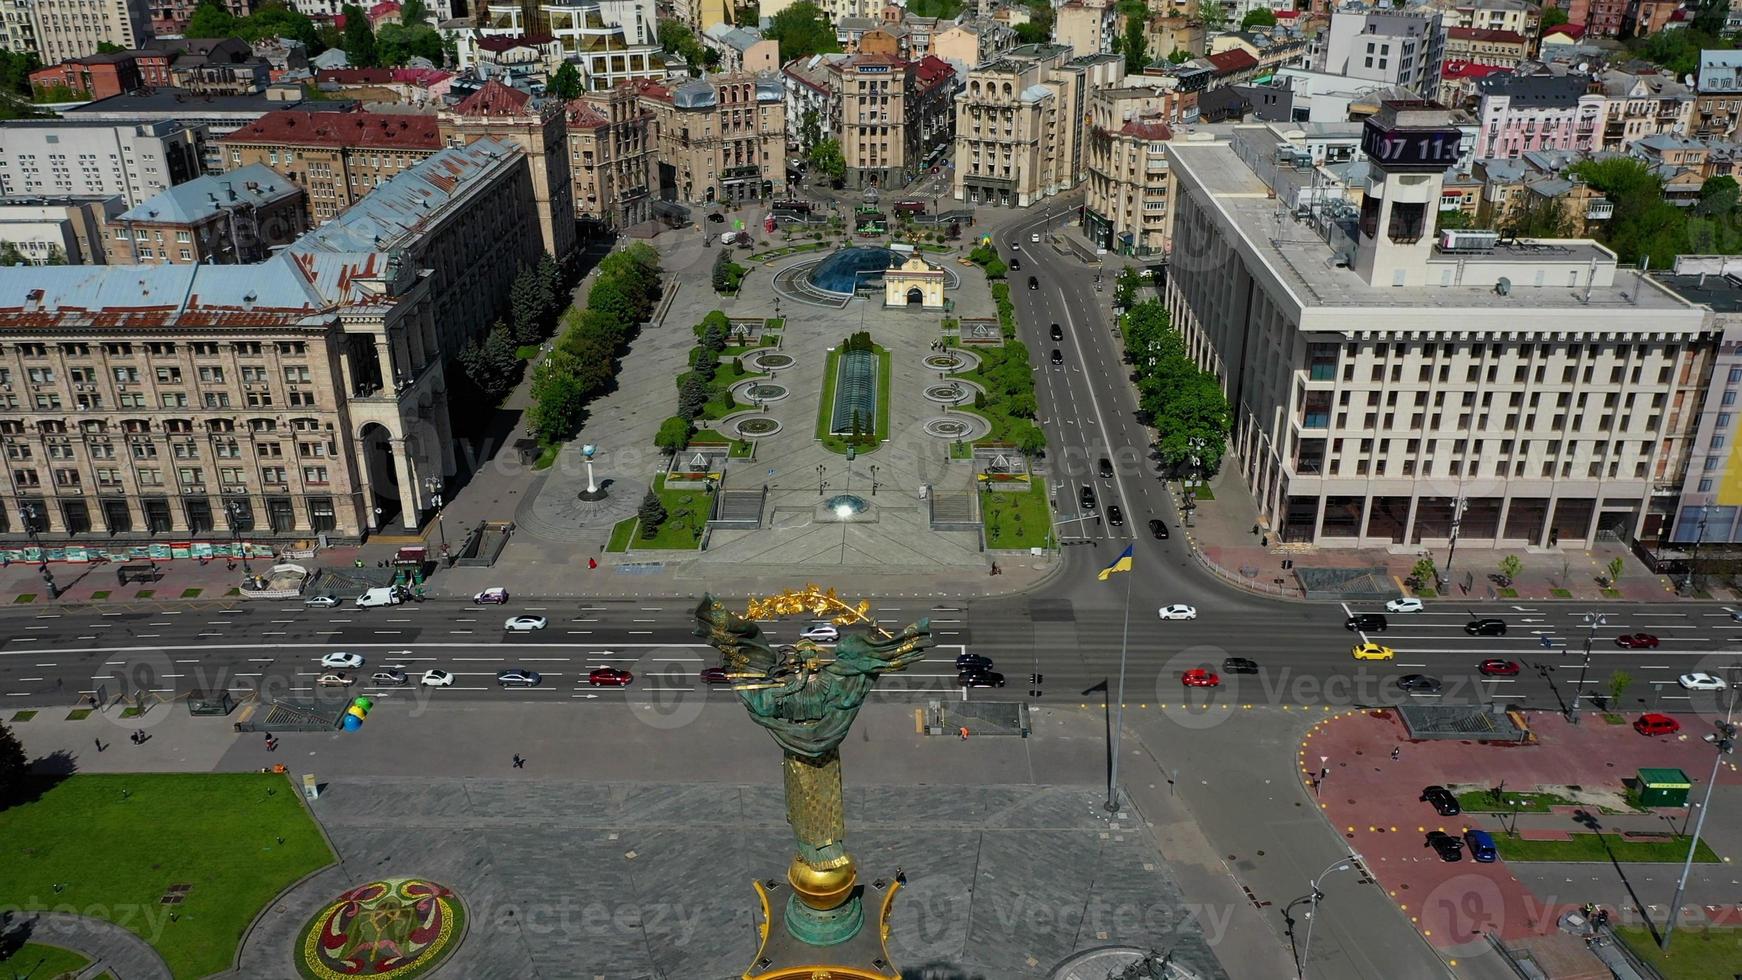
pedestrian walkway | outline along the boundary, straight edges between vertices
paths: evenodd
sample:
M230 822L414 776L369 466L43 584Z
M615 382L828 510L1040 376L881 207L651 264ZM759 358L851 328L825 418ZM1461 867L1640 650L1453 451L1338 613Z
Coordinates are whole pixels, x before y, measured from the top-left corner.
M37 563L13 561L0 570L0 603L44 605L72 603L150 601L192 599L241 601L240 586L246 567L260 573L276 562L269 558L252 558L247 563L219 558L202 561L190 557L152 561L79 563L54 561L47 566L59 591L58 599L50 599L48 586ZM293 562L308 567L349 565L360 555L360 548L352 546L323 549L312 559L298 559ZM123 585L118 580L118 568L153 565L162 576L154 581L131 580ZM376 548L389 556L396 545L382 544Z
M28 929L28 941L75 950L92 961L79 976L84 977L110 976L117 980L171 980L172 974L162 957L137 935L115 924L94 918L66 913L46 912L19 913L16 925Z

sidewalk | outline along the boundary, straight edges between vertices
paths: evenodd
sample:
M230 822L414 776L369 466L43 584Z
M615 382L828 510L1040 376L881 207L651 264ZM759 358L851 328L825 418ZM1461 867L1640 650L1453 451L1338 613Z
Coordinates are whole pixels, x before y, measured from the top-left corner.
M217 558L204 562L193 558L163 560L152 563L163 573L160 581L118 584L116 571L122 563L111 562L91 563L50 562L48 568L61 594L53 601L37 564L28 562L13 562L0 570L0 603L43 605L53 603L124 602L133 600L238 599L244 568L239 560L232 568L226 559ZM299 562L310 567L349 565L359 557L359 547L332 547L319 552L314 560ZM247 563L258 572L274 563L273 559L253 558ZM382 545L383 554L390 555L395 545ZM127 565L147 564L142 560Z

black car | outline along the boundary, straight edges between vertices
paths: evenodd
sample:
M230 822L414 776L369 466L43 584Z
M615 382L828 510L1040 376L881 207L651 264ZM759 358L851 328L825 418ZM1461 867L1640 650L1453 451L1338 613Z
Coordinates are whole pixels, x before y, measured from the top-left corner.
M1101 457L1098 462L1098 472L1100 477L1105 478L1111 478L1114 474L1113 465L1110 459L1106 457Z
M1443 862L1450 863L1462 861L1463 842L1458 838L1440 831L1432 831L1427 834L1426 846L1432 848Z
M542 682L542 677L538 672L519 668L512 668L501 671L497 674L497 683L503 687L517 686L530 687L539 686Z
M959 672L982 672L991 670L993 663L991 659L980 655L965 653L956 656L955 665Z
M1442 785L1431 785L1424 788L1420 797L1420 801L1430 803L1441 816L1456 816L1461 814L1461 809L1454 795Z
M707 218L708 221L714 223L723 223L725 220L722 214L718 213L710 213Z
M1032 290L1038 290L1038 279L1031 275L1028 279L1028 288Z
M1148 521L1148 528L1154 538L1161 540L1165 540L1169 538L1169 531L1165 523L1159 519L1152 519Z
M1489 636L1501 636L1507 634L1507 627L1504 620L1494 618L1474 619L1465 625L1465 632L1470 635Z
M1056 366L1062 365L1063 361L1062 351L1058 348L1053 348L1050 354L1050 363Z
M1008 264L1008 268L1013 271L1018 271L1021 267L1019 257L1012 255Z
M1256 662L1248 658L1238 657L1228 657L1222 663L1221 668L1224 673L1231 674L1258 674L1258 666Z
M1063 337L1063 332L1060 324L1055 323L1050 326L1050 336L1053 341L1062 341Z
M1005 678L1002 673L988 670L958 672L957 685L964 687L992 687L997 688L1005 686Z
M1388 622L1385 616L1372 613L1363 613L1349 616L1345 621L1345 628L1351 631L1376 632L1385 632L1388 628Z
M1079 498L1079 502L1082 509L1086 510L1090 510L1095 507L1096 499L1094 491L1092 487L1088 485L1082 485L1080 489Z
M1115 504L1109 504L1106 510L1106 520L1109 525L1113 527L1122 527L1124 524L1123 516L1121 508Z
M1430 676L1418 674L1408 674L1398 678L1397 684L1400 689L1410 692L1437 693L1441 690L1441 682L1437 679Z

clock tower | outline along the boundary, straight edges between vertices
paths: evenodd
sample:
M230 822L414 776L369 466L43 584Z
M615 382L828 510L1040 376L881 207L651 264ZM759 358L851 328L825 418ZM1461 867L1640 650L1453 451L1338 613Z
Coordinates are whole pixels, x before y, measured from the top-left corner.
M1425 101L1386 101L1364 124L1362 147L1370 167L1364 190L1354 268L1371 287L1424 286L1434 239L1434 228L1445 172L1458 161L1460 134L1449 112L1437 103Z

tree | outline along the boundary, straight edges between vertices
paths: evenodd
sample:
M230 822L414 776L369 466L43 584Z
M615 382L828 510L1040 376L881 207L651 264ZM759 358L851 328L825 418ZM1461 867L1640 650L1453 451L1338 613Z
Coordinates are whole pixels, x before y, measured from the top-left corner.
M553 255L547 252L542 254L536 268L541 291L547 298L547 316L554 318L567 305L563 296L564 278L562 266Z
M310 17L277 0L259 5L254 13L238 22L238 36L251 43L270 37L283 37L298 41L306 46L310 55L319 53L332 45L324 42L320 32Z
M655 446L668 455L673 455L686 448L693 431L690 421L680 416L673 416L666 419L661 425L654 438Z
M441 35L435 29L425 25L406 26L400 23L386 23L375 36L375 56L377 64L387 66L403 65L414 58L424 58L435 64L443 63L444 56Z
M709 398L710 393L704 381L692 373L684 379L680 390L678 404L678 415L691 422L701 414Z
M1539 37L1546 35L1551 28L1568 23L1569 17L1567 11L1557 6L1546 6L1542 8L1539 26Z
M1625 567L1625 559L1621 556L1615 556L1607 563L1606 568L1608 575L1609 588L1614 588L1619 581Z
M491 403L498 401L511 390L517 378L521 363L516 353L516 346L507 326L499 322L492 329L481 344L474 340L469 340L458 356L463 375Z
M39 58L35 54L0 50L0 89L7 93L28 97L31 93L30 73L42 68Z
M1470 229L1476 226L1476 219L1467 211L1459 209L1441 210L1436 212L1436 230Z
M1430 586L1437 581L1437 567L1432 557L1422 557L1415 562L1411 570L1411 577L1425 586Z
M820 53L832 53L840 51L834 28L817 5L809 0L800 0L773 15L764 36L778 42L779 59L782 63Z
M28 775L28 760L21 742L15 733L6 724L0 723L0 807L20 796L23 784Z
M1023 44L1047 43L1051 40L1049 27L1035 20L1016 25L1014 30L1018 41Z
M1173 64L1179 64L1183 63L1191 58L1190 52L1182 47L1177 47L1167 55L1168 61Z
M427 25L430 17L430 12L425 0L402 0L400 15L400 23L407 26L422 25Z
M547 90L552 97L565 101L576 99L583 93L583 83L577 68L572 62L565 61L551 77Z
M1015 441L1019 449L1025 454L1031 457L1038 456L1044 453L1046 444L1044 431L1036 424L1024 421L1015 432Z
M521 345L535 344L543 338L545 331L544 322L547 304L542 292L536 272L533 268L522 266L512 282L510 292L510 310L514 339Z
M586 417L586 406L591 394L578 376L557 370L545 371L557 362L555 358L547 358L536 374L549 374L543 379L535 377L536 400L531 411L532 426L541 442L548 444L570 439L580 430Z
M1691 25L1691 30L1715 37L1721 34L1725 28L1729 7L1727 0L1698 0Z
M101 54L110 53L121 53L127 50L125 47L108 41L99 41L97 47L97 53Z
M1625 692L1632 682L1632 676L1624 670L1617 670L1612 672L1608 681L1608 685L1611 698L1609 706L1613 708L1619 706L1624 696Z
M667 519L668 515L665 506L655 491L650 487L637 511L640 521L642 539L651 539L655 537L660 527Z
M1227 13L1225 8L1219 0L1198 0L1196 5L1195 18L1205 29L1206 33L1216 33L1224 31L1227 25Z
M698 74L706 59L707 52L688 25L681 21L670 19L660 19L657 23L658 38L665 49L676 54L689 66L692 76Z
M1507 555L1499 561L1499 570L1503 581L1503 585L1510 586L1522 569L1522 561L1515 555Z
M1259 7L1251 10L1241 19L1241 30L1250 30L1254 27L1273 27L1278 23L1274 12L1270 9L1265 7Z
M800 127L800 143L802 152L808 156L811 149L822 139L819 114L815 109L805 111L801 118Z
M1123 54L1125 59L1127 75L1140 75L1149 62L1145 29L1146 23L1142 18L1130 18L1127 22L1123 43Z
M1742 194L1742 188L1734 177L1727 175L1718 175L1705 180L1701 188L1701 199L1695 210L1702 215L1727 215L1734 211Z
M832 183L838 183L844 179L846 168L841 146L837 139L830 137L819 141L811 148L808 159L814 172L829 179Z
M352 67L375 67L381 63L377 51L376 37L371 24L363 8L355 4L345 4L342 8L342 14L345 18L342 46Z
M236 36L239 30L239 20L216 0L202 0L190 17L183 34L191 38L220 38Z
M703 381L711 383L717 374L719 362L719 356L713 349L703 346L697 354L693 369L694 375Z

